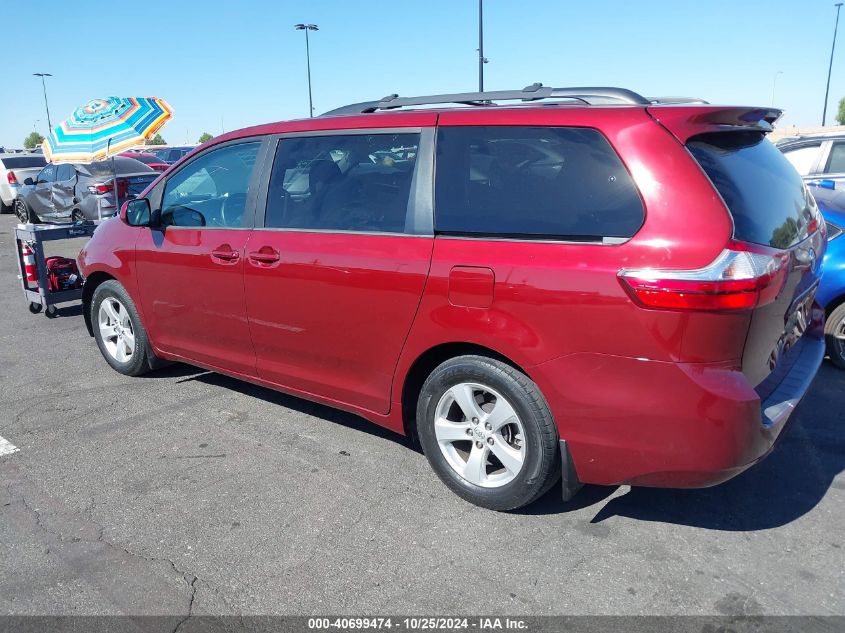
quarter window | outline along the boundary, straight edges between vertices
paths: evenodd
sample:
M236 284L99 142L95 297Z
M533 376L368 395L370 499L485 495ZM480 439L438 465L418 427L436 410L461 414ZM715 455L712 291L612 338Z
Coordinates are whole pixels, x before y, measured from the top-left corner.
M438 232L462 235L479 235L537 239L597 240L608 237L629 238L638 230L644 219L643 204L631 177L608 142L597 130L585 128L523 127L440 127L436 153L435 227Z
M161 226L241 227L243 222L250 182L260 142L251 142L228 146L208 152L182 168L167 181L161 204Z
M410 232L409 197L419 143L419 133L402 133L398 134L358 134L285 138L280 141L274 162L267 198L265 227L310 230L389 232L396 233Z
M825 173L836 174L845 173L845 143L833 143L825 172Z

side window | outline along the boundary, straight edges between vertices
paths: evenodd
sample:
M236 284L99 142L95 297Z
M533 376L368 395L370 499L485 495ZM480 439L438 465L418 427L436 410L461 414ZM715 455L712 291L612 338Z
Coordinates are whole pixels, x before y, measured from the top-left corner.
M167 180L161 204L161 226L241 227L243 221L249 186L260 142L250 142L220 148L209 152L192 161Z
M62 182L70 180L74 178L75 174L75 170L71 165L67 164L62 164L58 166L56 178L57 181Z
M633 236L644 221L644 207L632 178L607 140L597 130L586 128L514 127L443 127L438 130L436 158L435 211L435 230L444 233L543 239L596 240L607 237L627 238Z
M784 150L784 156L793 166L800 175L805 176L809 175L816 166L821 152L821 143L803 146L793 149Z
M836 174L845 173L845 142L835 142L832 146L825 171L826 174Z
M56 166L51 164L44 167L39 173L37 177L37 183L55 182Z
M409 227L409 197L419 143L419 133L359 134L287 138L281 140L277 149L269 186L265 220L266 227L310 230L363 231L402 233Z

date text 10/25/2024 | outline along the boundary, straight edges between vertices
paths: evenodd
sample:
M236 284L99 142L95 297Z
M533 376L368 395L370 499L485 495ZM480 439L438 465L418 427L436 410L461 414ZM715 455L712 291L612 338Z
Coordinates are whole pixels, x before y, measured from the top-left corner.
M308 618L308 629L317 630L389 630L393 629L410 630L432 630L439 631L462 630L490 631L503 630L525 630L529 627L526 621L517 618L481 617L474 618L456 617L405 617L401 618L381 617L340 617L336 618Z

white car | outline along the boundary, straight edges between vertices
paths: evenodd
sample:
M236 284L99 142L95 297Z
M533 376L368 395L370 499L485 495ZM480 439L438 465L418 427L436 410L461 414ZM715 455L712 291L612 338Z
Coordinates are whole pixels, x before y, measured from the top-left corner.
M12 207L20 189L26 178L35 177L46 164L44 156L40 154L6 153L0 155L0 212L7 213L12 212Z

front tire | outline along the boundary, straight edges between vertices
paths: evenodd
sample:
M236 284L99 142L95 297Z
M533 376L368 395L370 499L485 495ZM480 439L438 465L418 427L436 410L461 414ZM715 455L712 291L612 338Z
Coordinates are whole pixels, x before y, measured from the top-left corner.
M138 376L146 373L156 366L157 360L150 347L146 331L142 324L137 308L123 286L115 280L108 280L99 285L94 291L90 305L90 317L95 340L106 362L119 373L129 376Z
M825 336L827 344L827 350L831 361L839 368L845 369L845 302L835 308L828 317L825 323Z
M460 356L444 362L435 369L423 385L417 407L417 429L424 453L435 472L452 491L474 504L498 511L512 510L531 503L548 490L560 477L560 463L558 433L553 417L537 385L522 372L502 362L481 356Z
M14 208L15 214L21 223L28 224L28 223L37 224L41 223L41 221L35 213L31 211L26 203L23 200L19 199L14 202Z

